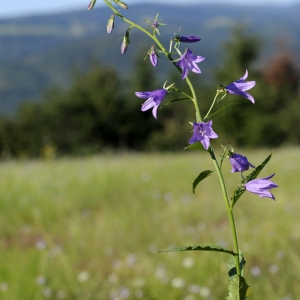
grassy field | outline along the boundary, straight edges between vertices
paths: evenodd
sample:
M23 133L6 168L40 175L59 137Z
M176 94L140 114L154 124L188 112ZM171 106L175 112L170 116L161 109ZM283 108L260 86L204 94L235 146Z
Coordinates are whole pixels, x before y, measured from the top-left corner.
M104 156L37 161L14 161L1 163L0 172L0 299L12 300L67 299L113 299L145 299L172 300L223 299L227 292L227 268L228 255L199 252L155 253L171 246L184 246L202 243L217 243L229 248L233 248L227 216L217 179L215 174L199 184L194 196L190 185L200 171L213 168L205 152L185 152L178 154L156 154ZM251 288L249 299L259 300L268 299L294 300L299 299L300 273L300 210L299 193L300 148L276 149L271 161L263 171L261 177L277 172L273 179L280 187L273 190L277 202L245 192L235 208L236 222L240 245L247 261L245 276ZM270 151L243 151L253 165L261 163ZM239 181L239 174L230 173L229 161L225 161L224 171L229 175L226 179L230 192Z

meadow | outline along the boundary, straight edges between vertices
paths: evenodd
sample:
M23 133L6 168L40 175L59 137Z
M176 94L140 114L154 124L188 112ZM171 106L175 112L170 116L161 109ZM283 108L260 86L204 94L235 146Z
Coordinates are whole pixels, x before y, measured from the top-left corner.
M229 248L233 248L227 216L216 175L211 176L199 184L194 195L192 191L192 182L200 172L214 167L205 153L200 151L187 151L182 153L162 154L136 154L104 155L82 158L66 158L29 161L24 160L1 162L0 170L0 299L12 300L67 299L115 300L119 299L174 300L221 299L227 294L227 254L195 251L172 253L156 253L173 246L185 246L203 243L216 243ZM275 150L271 161L262 172L260 178L276 173L273 179L280 187L273 190L276 201L245 193L234 208L240 247L246 258L245 276L250 288L249 299L259 300L268 299L294 300L299 299L300 273L300 219L299 186L300 148L285 148ZM258 165L266 158L270 150L247 150L240 153L247 156L251 164ZM240 180L240 175L230 173L230 166L227 160L224 165L229 193Z

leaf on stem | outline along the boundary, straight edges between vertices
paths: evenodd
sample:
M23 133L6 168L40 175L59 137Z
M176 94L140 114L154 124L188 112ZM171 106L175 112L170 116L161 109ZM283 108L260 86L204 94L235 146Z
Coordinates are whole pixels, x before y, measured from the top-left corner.
M185 100L190 100L190 98L186 97L182 97L184 98L180 98L174 99L170 101L163 105L164 106L165 106L171 103L180 101Z
M236 255L232 250L228 250L218 245L214 244L201 244L192 246L178 247L172 248L165 250L161 250L157 252L170 252L189 251L206 251L221 252L231 254L232 256Z
M256 179L259 174L270 160L272 156L273 152L271 152L271 154L257 167L247 176L241 181L242 184L246 184L248 182L254 179ZM246 190L245 187L237 187L234 192L234 195L233 195L231 207L233 207L245 191Z
M237 272L235 262L235 256L231 255L230 257L227 265L229 278L229 293L225 300L245 300L247 297L247 291L249 286L247 284L243 276L244 276L244 269L246 262L244 258L244 256L240 250L239 251L239 260L241 272L241 275L238 275Z
M195 189L200 182L206 178L214 173L214 171L208 170L204 170L206 171L202 171L194 181L193 184L193 193L195 193Z
M249 286L247 284L244 278L245 277L243 277L239 275L235 275L229 279L229 293L225 300L245 300L247 297L247 291Z
M223 106L215 111L204 118L205 119L209 119L214 115L229 107L233 105L236 105L240 103L236 103L232 102L233 103L229 103Z
M198 142L191 144L183 149L186 150L203 150L207 151L206 150L203 146L202 143Z

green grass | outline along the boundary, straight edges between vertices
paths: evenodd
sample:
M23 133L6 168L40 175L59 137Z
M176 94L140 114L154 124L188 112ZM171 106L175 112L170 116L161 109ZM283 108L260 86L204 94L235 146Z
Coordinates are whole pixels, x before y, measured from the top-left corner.
M198 252L160 253L155 252L174 246L186 246L201 243L217 243L233 248L227 216L216 175L211 176L199 184L193 196L192 191L192 182L200 171L214 168L206 153L197 151L178 154L165 154L104 156L38 161L16 161L0 163L0 299L12 300L67 299L147 299L172 300L223 299L227 292L227 254ZM246 280L251 287L249 299L299 299L300 263L299 175L300 165L300 153L298 148L276 150L271 161L261 173L262 177L277 172L273 179L280 187L273 190L277 201L245 193L234 208L240 245L247 261L245 273ZM243 151L253 165L261 163L270 151ZM239 174L230 174L230 167L227 160L224 167L229 193L239 181ZM260 271L259 277L253 275L255 269Z

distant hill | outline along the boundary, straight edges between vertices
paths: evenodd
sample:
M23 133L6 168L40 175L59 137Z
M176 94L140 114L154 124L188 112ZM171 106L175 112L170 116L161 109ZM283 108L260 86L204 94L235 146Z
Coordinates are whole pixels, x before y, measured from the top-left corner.
M66 13L6 19L0 21L0 114L9 114L15 111L19 104L29 99L37 98L45 88L55 85L67 87L70 82L71 69L86 70L94 57L103 63L117 65L124 76L129 72L131 64L136 55L146 56L146 52L142 54L138 53L144 44L145 51L150 48L152 42L136 30L132 30L130 47L123 57L120 53L121 38L128 27L120 20L116 18L115 29L109 36L106 32L106 25L111 12L107 7L95 8L91 11L73 11ZM264 42L264 49L261 60L268 58L276 51L276 41L280 39L286 43L289 50L293 53L299 53L300 45L300 20L299 16L300 4L286 7L266 6L247 6L206 4L179 6L142 4L132 6L126 11L122 10L123 15L142 24L144 19L152 20L157 12L167 26L161 27L161 34L163 42L167 45L174 33L178 32L180 25L182 35L200 35L203 41L192 46L198 54L207 57L202 71L216 65L222 57L223 52L220 46L229 36L230 30L233 26L245 26L249 32L259 35ZM168 67L161 60L158 68ZM297 60L300 65L299 54Z

